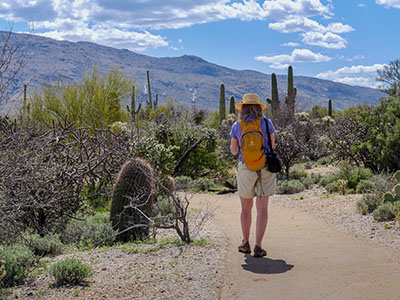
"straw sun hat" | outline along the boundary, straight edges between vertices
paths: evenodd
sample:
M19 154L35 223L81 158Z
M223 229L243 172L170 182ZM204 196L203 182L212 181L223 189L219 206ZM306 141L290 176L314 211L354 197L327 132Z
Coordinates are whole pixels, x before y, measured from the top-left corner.
M245 94L241 103L236 103L235 105L236 109L241 110L243 105L248 104L255 104L261 106L262 109L264 109L268 106L266 104L260 103L259 96L256 94Z

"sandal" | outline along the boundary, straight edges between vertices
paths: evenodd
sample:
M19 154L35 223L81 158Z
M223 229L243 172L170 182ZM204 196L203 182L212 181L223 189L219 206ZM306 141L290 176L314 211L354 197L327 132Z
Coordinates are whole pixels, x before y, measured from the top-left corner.
M245 243L241 242L243 243L238 247L238 251L244 253L249 254L247 253L251 253L251 249L248 241Z
M263 249L260 247L256 245L254 249L254 255L252 256L257 257L263 257L267 255L267 252Z

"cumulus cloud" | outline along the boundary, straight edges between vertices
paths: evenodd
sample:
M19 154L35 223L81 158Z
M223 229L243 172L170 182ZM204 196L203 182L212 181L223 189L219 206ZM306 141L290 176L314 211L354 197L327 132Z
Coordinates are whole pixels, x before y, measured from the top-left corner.
M64 39L80 40L84 39L117 47L123 44L128 45L129 49L136 50L152 47L161 47L170 46L164 37L150 33L154 30L165 29L175 29L192 26L192 25L232 19L237 19L245 21L258 20L277 20L271 28L285 32L297 32L296 25L308 31L312 28L318 28L319 33L328 30L339 33L351 30L350 26L339 23L325 27L308 18L318 16L329 18L333 16L331 2L325 5L319 0L206 0L189 1L185 0L173 0L169 1L161 0L117 0L113 1L105 0L2 0L0 4L0 18L16 21L26 21L31 20L43 35ZM296 21L286 21L292 18Z
M303 39L301 40L305 43L311 45L317 46L334 49L338 49L345 48L347 43L345 39L338 35L330 32L325 33L325 34L318 32L307 32L302 34Z
M393 7L395 8L399 8L400 10L400 0L376 0L376 2L377 4L385 6L387 8Z
M316 77L321 79L325 79L352 85L356 85L369 87L374 88L378 87L378 84L375 80L377 70L381 69L386 65L382 64L375 64L370 66L360 65L354 65L349 67L345 67L338 69L334 71L331 70L317 74Z
M286 68L289 64L296 63L301 63L306 62L310 63L325 62L329 61L333 58L323 55L319 53L315 53L310 50L306 49L294 49L290 55L284 54L272 56L259 56L255 57L255 60L264 62L269 63L271 68L282 69Z

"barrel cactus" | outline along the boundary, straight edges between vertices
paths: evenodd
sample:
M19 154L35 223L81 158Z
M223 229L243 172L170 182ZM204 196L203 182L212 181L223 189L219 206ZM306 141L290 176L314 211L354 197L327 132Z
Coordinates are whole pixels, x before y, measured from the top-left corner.
M145 216L150 217L152 216L154 197L155 199L154 177L152 168L144 159L136 158L125 163L122 168L113 187L112 194L112 201L111 205L110 218L113 228L121 232L134 225L141 224L147 225L150 221ZM149 227L138 227L122 233L117 236L117 240L125 242L131 240L143 239L147 237L149 232Z

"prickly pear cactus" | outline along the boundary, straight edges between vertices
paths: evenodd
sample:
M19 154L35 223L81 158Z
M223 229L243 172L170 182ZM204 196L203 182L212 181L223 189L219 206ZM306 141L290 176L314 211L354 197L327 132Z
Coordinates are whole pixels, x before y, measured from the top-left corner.
M154 177L152 168L144 159L136 158L125 163L122 168L113 187L112 194L112 201L111 205L110 218L113 228L120 232L136 224L148 224L149 220L144 215L151 217L153 210L153 205L155 193L154 190ZM132 229L117 236L117 240L125 242L131 240L143 239L147 237L149 232L149 227L141 227Z
M399 183L395 185L393 193L389 192L387 192L383 195L383 199L384 203L393 203L399 201L400 201L400 170L397 170L393 176L393 178Z

